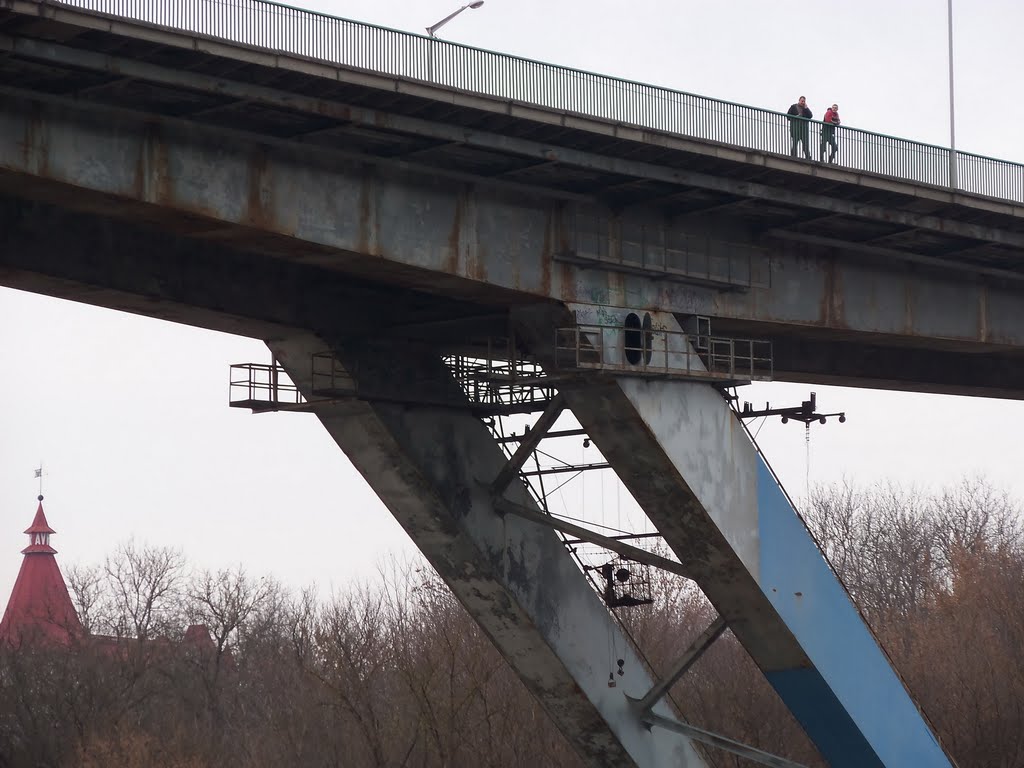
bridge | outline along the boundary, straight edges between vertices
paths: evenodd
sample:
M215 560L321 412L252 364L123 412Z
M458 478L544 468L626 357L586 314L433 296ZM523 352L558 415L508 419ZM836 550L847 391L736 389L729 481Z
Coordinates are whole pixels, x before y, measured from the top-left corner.
M838 164L793 159L786 115L544 64L252 0L171 2L0 0L0 223L0 284L263 339L278 362L238 368L239 406L313 411L589 765L704 765L698 745L727 749L772 766L793 764L686 724L663 695L726 627L739 639L831 766L950 766L950 760L748 435L731 399L732 386L765 379L1021 398L1024 168L1015 164L841 127ZM622 684L611 689L600 661L610 632L629 647L609 607L569 556L559 534L583 538L633 561L668 569L695 581L720 614L672 669L659 677L628 650ZM523 473L526 462L565 412L573 415L657 528L676 559L663 559L547 514ZM530 414L532 429L515 441L495 437L491 427L510 414Z

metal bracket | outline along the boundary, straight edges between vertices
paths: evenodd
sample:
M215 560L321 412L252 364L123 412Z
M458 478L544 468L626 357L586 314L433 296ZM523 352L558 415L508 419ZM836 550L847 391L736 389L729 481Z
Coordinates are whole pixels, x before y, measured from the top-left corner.
M581 526L542 513L530 508L502 498L495 498L493 502L496 509L504 514L512 514L535 523L547 526L573 536L585 542L592 543L614 552L627 559L661 569L689 579L694 578L683 565L640 548L627 544L620 540L601 535Z
M802 764L765 752L725 737L673 719L656 714L652 712L648 712L640 718L648 726L655 726L681 734L695 741L735 754L762 765L770 766L774 768L808 768Z
M696 638L676 664L668 675L656 683L646 695L637 703L642 716L648 714L652 708L692 666L721 634L726 630L727 626L723 617L720 616L711 624Z
M524 435L518 447L491 485L491 494L497 497L502 495L517 474L518 475L525 463L561 414L565 406L564 398L559 394L553 398L528 434Z
M829 417L837 417L840 423L846 423L846 412L826 413L816 413L816 394L812 391L808 400L802 401L800 406L773 408L767 402L765 409L754 409L751 403L744 402L742 409L737 410L737 415L742 419L772 416L780 416L783 424L787 423L790 419L801 422L808 426L816 421L824 425Z

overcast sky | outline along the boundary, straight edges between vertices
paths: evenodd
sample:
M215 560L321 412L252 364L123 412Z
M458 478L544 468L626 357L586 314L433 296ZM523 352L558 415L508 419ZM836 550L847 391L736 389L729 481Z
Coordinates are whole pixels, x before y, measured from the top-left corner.
M255 574L271 573L291 587L317 582L324 591L359 576L371 575L379 558L412 550L407 538L311 414L251 414L227 407L229 363L270 360L263 343L0 288L0 352L5 363L0 383L0 604L4 604L16 575L38 492L33 470L43 461L45 504L61 563L95 563L126 538L180 548L198 567L221 568L242 564ZM946 0L857 1L733 0L729 2L569 0L487 0L483 8L463 13L439 33L453 41L782 111L803 94L819 118L828 104L838 101L845 124L948 146L949 135ZM1021 498L1024 494L1016 437L1024 421L1024 405L1014 402L815 387L821 408L848 411L849 422L811 429L809 469L803 426L768 421L758 438L792 495L803 496L806 481L873 483L890 479L932 490L966 475L984 475ZM1023 108L1010 95L1024 66L1024 48L1016 38L1024 25L1024 5L1011 2L957 0L955 23L957 144L960 149L1017 161L1024 160L1019 138ZM458 7L458 2L392 0L307 2L306 7L416 33ZM811 387L776 384L748 388L742 394L759 404L792 405L804 398ZM596 486L609 515L623 503L610 480L592 480L585 491L564 489L560 502L571 508ZM586 456L581 445L572 444L565 458L575 461Z

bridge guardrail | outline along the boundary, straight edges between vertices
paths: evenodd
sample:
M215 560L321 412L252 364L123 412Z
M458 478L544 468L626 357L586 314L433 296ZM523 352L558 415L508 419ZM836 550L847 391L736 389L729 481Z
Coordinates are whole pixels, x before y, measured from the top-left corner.
M794 155L793 124L786 114L494 52L291 7L266 0L44 0L50 4L58 4L352 67L558 110L778 155ZM836 163L842 167L1024 203L1024 165L959 151L955 153L956 177L951 179L951 149L842 126L835 129L838 148ZM807 121L807 144L816 162L824 150L821 121Z

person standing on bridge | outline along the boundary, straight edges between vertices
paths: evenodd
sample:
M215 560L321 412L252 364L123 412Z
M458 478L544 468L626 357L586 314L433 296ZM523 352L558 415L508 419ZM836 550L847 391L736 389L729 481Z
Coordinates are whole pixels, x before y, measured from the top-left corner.
M825 151L827 145L831 151L828 162L834 164L837 152L836 127L840 124L840 119L837 105L833 104L826 112L824 116L821 134L820 149L820 158L823 163L825 160Z
M805 158L810 160L808 134L809 136L809 122L813 116L812 112L807 106L805 96L800 96L798 102L791 105L788 111L792 141L791 155L796 158L798 143L802 143Z

